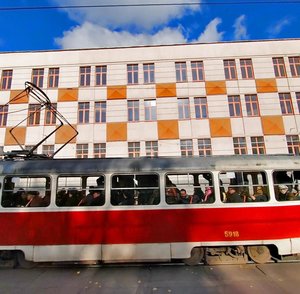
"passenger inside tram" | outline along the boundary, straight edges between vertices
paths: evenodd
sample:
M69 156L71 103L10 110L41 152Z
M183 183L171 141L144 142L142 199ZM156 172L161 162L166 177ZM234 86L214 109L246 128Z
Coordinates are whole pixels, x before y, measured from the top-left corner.
M46 206L45 201L44 203L42 196L41 198L38 191L28 191L26 194L26 198L28 202L26 203L25 207L42 207Z
M248 197L249 201L258 202L268 201L268 197L265 194L263 190L263 187L262 186L258 186L256 189L256 193L252 195L250 195L250 200Z

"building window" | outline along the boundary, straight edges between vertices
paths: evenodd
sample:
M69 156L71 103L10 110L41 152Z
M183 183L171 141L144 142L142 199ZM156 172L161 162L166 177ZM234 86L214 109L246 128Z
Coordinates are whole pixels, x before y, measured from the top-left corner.
M296 94L296 98L298 107L298 111L300 114L300 92L297 92Z
M146 141L146 156L151 157L157 157L158 155L158 142L156 141Z
M240 64L242 76L243 79L253 79L254 77L254 72L253 68L252 61L251 59L240 59Z
M80 67L80 86L84 87L86 86L90 86L91 78L91 66L82 66L84 67Z
M228 80L235 80L237 79L237 75L236 66L235 60L225 60L223 61L224 65L225 79Z
M265 154L265 149L264 138L261 136L257 137L251 137L251 141L252 151L253 154Z
M277 57L272 59L273 61L273 65L274 69L275 77L279 78L286 77L286 71L284 62L284 58L282 57Z
M187 71L186 62L177 62L175 63L176 75L176 81L179 82L187 82Z
M42 88L43 87L44 75L44 69L42 68L38 69L33 69L32 72L32 83L38 87Z
M300 147L299 136L297 135L287 135L286 137L288 149L289 154L300 155Z
M245 99L247 114L247 116L259 116L259 108L258 99L256 94L251 94L249 95L245 95Z
M130 64L128 65L127 66L127 80L129 85L134 84L138 84L138 64Z
M49 156L49 157L53 155L54 153L54 145L43 145L42 148L42 153Z
M1 82L1 90L10 90L11 88L12 80L13 70L4 70L2 71Z
M189 98L179 98L178 101L178 107L179 119L189 119L190 117L190 111Z
M211 140L210 138L201 138L203 139L198 139L198 150L199 156L210 156L212 155Z
M189 140L180 140L181 156L184 157L188 157L193 156L193 143L191 139L187 139Z
M195 116L197 119L201 119L208 118L208 111L207 98L205 97L196 97L194 98L195 112Z
M155 121L157 119L156 106L156 100L146 100L144 101L145 117L145 121Z
M192 62L191 63L192 75L192 79L194 82L199 81L204 81L204 70L203 61L194 61Z
M102 102L95 102L95 111L94 115L95 119L95 123L105 123L106 121L106 102L104 101L100 101Z
M238 95L234 95L232 96L228 96L229 112L231 117L241 117L241 107L240 96Z
M89 123L89 106L90 108L89 102L79 102L78 107L78 123L82 124Z
M76 147L76 158L88 158L88 144L77 144Z
M101 65L103 66L96 66L95 71L95 80L96 86L105 86L107 83L107 66L105 65Z
M8 109L8 105L0 105L0 127L5 127L7 125Z
M139 157L140 157L140 143L138 142L128 142L128 155L130 158Z
M136 122L139 121L139 101L137 100L131 100L133 101L128 101L127 106L128 104L128 121L132 122Z
M48 81L48 87L51 88L58 88L59 80L59 68L49 68Z
M28 126L35 126L40 124L40 115L41 105L39 104L29 104L28 113L28 119L27 117L28 122Z
M234 139L233 137L234 154L238 155L242 155L247 154L247 146L245 137L235 137Z
M95 143L94 146L94 158L105 158L106 156L106 143Z
M279 93L280 106L281 108L282 114L286 115L287 114L292 114L294 113L292 103L291 97L290 93Z
M149 63L151 64L143 64L144 78L144 83L146 84L153 83L155 82L155 78L154 76L155 70L154 63Z
M53 103L51 108L48 106L46 106L45 111L45 125L55 125L56 123L56 116L54 112L55 112L57 105L56 103Z
M299 77L300 75L300 57L289 57L289 62L292 76L295 77Z

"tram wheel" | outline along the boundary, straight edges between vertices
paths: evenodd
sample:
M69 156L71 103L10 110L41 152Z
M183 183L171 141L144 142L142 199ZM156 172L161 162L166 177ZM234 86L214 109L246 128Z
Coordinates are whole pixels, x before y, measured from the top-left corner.
M17 251L16 253L15 251L15 256L17 264L20 268L29 269L30 269L36 266L36 264L35 262L26 260L25 257L24 253L21 251Z
M191 251L191 256L188 258L183 260L186 265L188 265L192 266L197 265L203 260L204 256L204 248L200 247L194 247Z
M266 246L262 245L260 246L248 246L247 248L247 252L249 256L254 262L258 264L262 264L267 262L271 260L271 256L269 248Z

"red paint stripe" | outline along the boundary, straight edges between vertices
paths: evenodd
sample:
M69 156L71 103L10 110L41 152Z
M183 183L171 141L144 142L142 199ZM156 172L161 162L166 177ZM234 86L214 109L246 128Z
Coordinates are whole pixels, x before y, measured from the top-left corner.
M262 207L199 209L138 210L114 211L38 212L0 213L0 245L52 245L75 244L115 244L140 243L187 242L232 241L295 238L300 238L300 206L286 206L284 207ZM230 237L230 232L238 232L238 236ZM228 231L229 237L225 236Z

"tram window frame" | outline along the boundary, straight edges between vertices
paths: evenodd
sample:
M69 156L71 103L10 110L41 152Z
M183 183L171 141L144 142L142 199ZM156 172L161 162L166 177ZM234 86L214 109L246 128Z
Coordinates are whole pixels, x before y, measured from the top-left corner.
M189 204L203 204L207 205L215 202L215 189L213 183L213 175L211 171L203 171L199 172L187 172L173 173L175 172L166 173L165 178L165 197L166 203L170 205L177 204L182 204L180 205ZM185 197L180 197L180 190L186 190L187 196ZM196 179L197 175L199 177ZM201 176L203 178L198 178Z
M281 169L277 169L279 170L274 170L272 173L272 177L274 185L274 191L275 197L278 202L287 201L300 200L300 170L294 169L285 170Z
M220 193L221 201L226 204L235 203L256 203L261 202L265 203L270 201L270 194L268 180L266 171L262 170L251 171L247 170L231 171L233 170L228 170L224 171L219 171L218 177L220 188ZM232 193L228 191L233 191Z
M106 198L105 187L106 178L104 174L98 174L78 175L72 175L66 174L57 176L57 179L55 203L57 207L61 208L76 207L100 207L104 206L106 202ZM92 197L94 192L96 192L96 197Z
M110 197L110 202L112 206L142 206L159 205L161 201L160 196L160 179L159 174L155 173L116 173L111 176ZM147 180L154 183L150 185L146 182L141 182L143 178L143 180L147 181L146 177L152 177ZM126 185L126 182L130 182L130 183ZM139 185L139 182L143 184ZM155 179L153 180L153 176Z
M1 197L1 207L6 208L29 208L47 207L50 205L51 197L51 176L21 175L9 175L4 177L3 182L3 187ZM40 182L37 180L40 179Z

